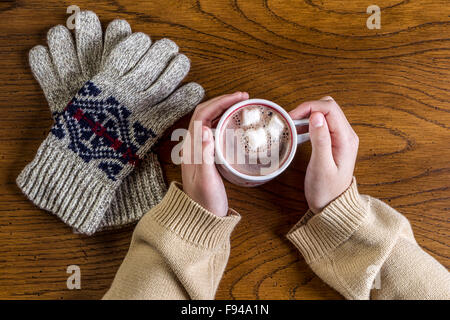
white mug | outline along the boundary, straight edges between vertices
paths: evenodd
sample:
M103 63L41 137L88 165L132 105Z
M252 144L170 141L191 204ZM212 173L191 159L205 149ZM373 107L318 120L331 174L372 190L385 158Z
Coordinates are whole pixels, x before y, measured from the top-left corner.
M297 134L296 127L299 126L304 126L309 124L309 119L293 120L289 115L282 107L275 103L264 99L251 99L242 101L230 107L222 116L219 121L215 131L215 149L217 161L217 167L222 176L232 183L237 185L249 187L257 186L265 183L271 180L283 172L291 163L296 153L297 145L305 142L309 140L309 133ZM221 149L221 132L224 124L229 115L236 111L236 110L249 105L262 105L275 110L281 115L289 126L289 131L291 135L291 143L289 155L282 165L275 171L267 175L253 176L241 173L235 169L226 161Z

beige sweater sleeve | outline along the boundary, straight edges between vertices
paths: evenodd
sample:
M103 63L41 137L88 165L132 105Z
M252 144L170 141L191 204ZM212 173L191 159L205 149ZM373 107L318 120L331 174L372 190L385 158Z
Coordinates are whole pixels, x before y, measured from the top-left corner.
M102 299L213 299L228 260L230 249L230 234L241 217L231 209L227 217L218 217L203 208L187 196L176 183L172 183L164 199L144 216L135 228L129 250L116 275L111 287Z
M355 178L348 190L330 204L321 212L316 215L309 211L286 236L298 248L314 272L324 281L348 299L450 299L450 276L448 271L432 257L421 249L415 240L408 220L398 212L379 200L358 193Z

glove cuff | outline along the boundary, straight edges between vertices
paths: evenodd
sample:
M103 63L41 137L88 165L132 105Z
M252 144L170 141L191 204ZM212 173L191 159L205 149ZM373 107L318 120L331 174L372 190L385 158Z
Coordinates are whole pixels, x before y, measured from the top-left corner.
M167 186L165 182L159 161L157 155L150 151L142 163L130 175L126 177L116 191L110 206L107 211L99 227L98 231L106 229L111 229L131 224L140 220L142 216L162 200L167 191Z
M81 160L77 155L59 146L59 142L50 133L40 147L33 161L26 166L17 178L16 183L22 191L35 205L56 215L65 223L81 233L90 235L96 231L104 214L109 206L114 192L120 181L113 182L106 178L102 172Z

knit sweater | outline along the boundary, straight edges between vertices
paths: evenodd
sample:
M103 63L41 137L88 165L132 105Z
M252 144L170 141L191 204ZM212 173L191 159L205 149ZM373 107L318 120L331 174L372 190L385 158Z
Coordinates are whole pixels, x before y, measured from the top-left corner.
M410 224L405 217L381 201L358 193L355 178L350 187L318 214L308 211L286 236L300 252L315 273L324 281L348 299L450 299L450 273L432 257L420 248L414 238ZM151 210L141 219L134 232L128 253L118 271L113 282L103 299L213 299L229 257L231 232L240 219L240 215L231 209L227 217L218 217L207 211L187 196L178 183L172 183L162 202Z

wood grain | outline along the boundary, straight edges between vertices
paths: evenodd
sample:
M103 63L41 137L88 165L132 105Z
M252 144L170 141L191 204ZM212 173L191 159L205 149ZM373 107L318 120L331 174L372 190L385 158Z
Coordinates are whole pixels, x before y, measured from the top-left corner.
M103 295L128 249L132 227L88 237L75 234L55 217L37 208L25 198L15 184L15 177L32 158L52 124L45 99L28 66L26 52L35 45L45 43L46 31L52 26L66 23L66 7L73 4L97 12L104 26L117 16L128 20L134 30L149 33L154 40L164 37L174 39L193 62L189 80L195 80L204 86L209 97L237 90L248 91L251 96L273 100L290 110L303 101L331 95L338 101L360 138L360 149L355 173L361 192L380 198L403 213L411 221L418 243L446 267L450 267L449 211L450 207L450 152L449 148L450 104L450 11L447 0L385 0L381 1L269 0L129 1L47 1L24 0L0 2L0 155L0 299L97 299ZM242 221L233 234L231 256L217 295L219 299L341 299L340 295L315 276L284 235L307 209L303 192L303 181L311 146L305 145L298 152L294 162L287 171L274 181L256 189L245 189L226 184L231 206L243 215ZM167 181L180 180L180 168L170 162L171 143L168 132L158 148ZM82 290L66 289L66 267L72 264L80 265L82 274ZM366 7L375 3L382 8L381 30L366 29ZM189 117L185 117L173 127L186 127Z

